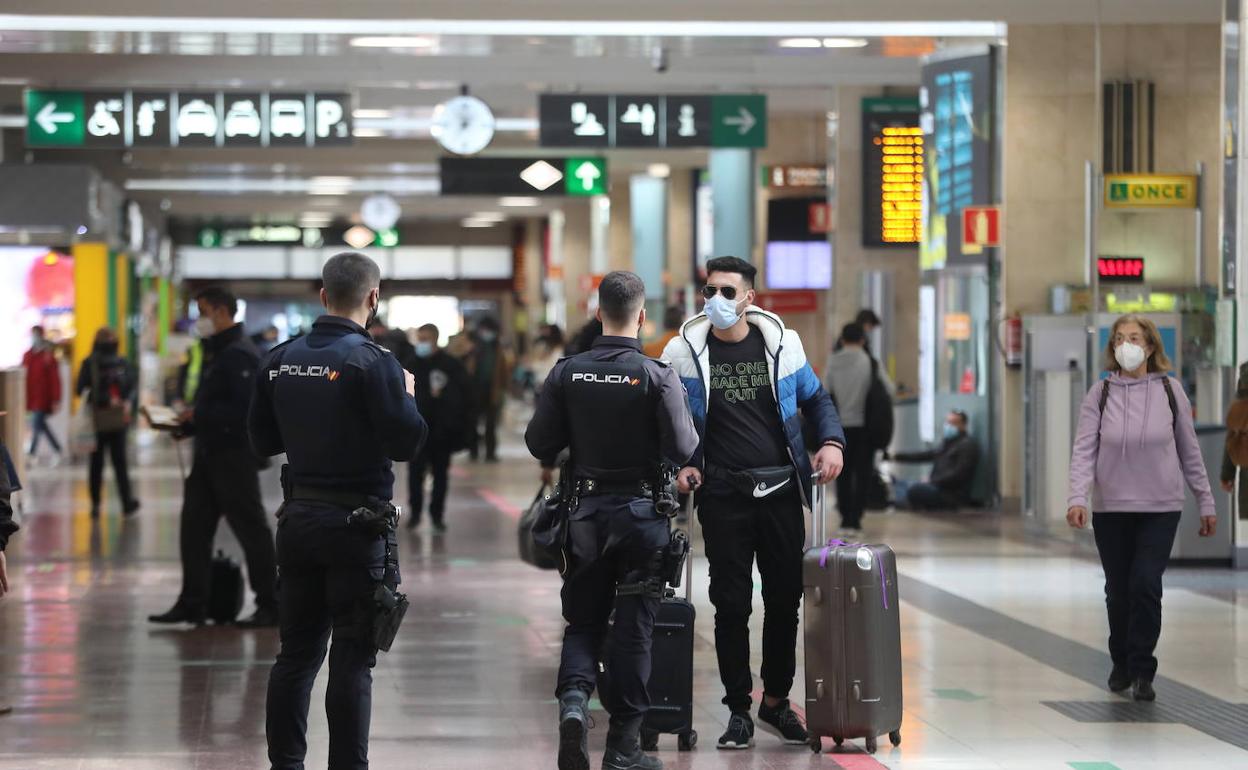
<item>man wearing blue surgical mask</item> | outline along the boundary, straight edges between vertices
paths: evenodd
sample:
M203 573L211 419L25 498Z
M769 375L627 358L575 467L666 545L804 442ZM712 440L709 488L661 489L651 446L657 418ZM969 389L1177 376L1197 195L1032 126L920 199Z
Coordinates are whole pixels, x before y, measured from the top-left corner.
M939 447L925 451L886 455L886 459L904 463L932 463L932 471L927 481L905 485L899 482L895 491L897 503L913 510L953 510L968 504L979 458L978 442L968 434L968 415L960 410L951 410L943 426L942 442Z
M663 352L685 386L700 441L697 451L677 479L682 494L698 486L697 504L710 568L710 599L715 608L715 646L730 719L716 748L741 751L754 745L749 621L754 593L753 567L756 560L761 577L764 608L761 674L763 689L757 717L786 744L806 745L809 735L788 699L794 678L805 536L804 505L809 504L812 478L821 485L836 479L844 465L845 438L836 409L807 360L800 337L777 316L753 305L756 268L738 257L718 257L707 262L706 310L685 323ZM801 422L804 416L820 445L812 460L806 451Z
M409 465L410 514L407 527L414 529L420 525L425 500L424 485L426 476L432 476L432 487L428 509L435 534L443 534L446 530L444 515L448 490L449 467L454 453L467 447L468 422L466 395L469 387L467 372L460 362L439 346L440 329L432 324L425 324L418 329L411 370L415 378L415 394L418 410L429 425L428 439Z

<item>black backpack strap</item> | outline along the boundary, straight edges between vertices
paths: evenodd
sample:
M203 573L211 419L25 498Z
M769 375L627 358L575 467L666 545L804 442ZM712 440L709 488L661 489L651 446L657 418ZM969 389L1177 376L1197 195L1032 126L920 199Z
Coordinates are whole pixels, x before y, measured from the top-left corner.
M1110 386L1109 379L1107 378L1102 381L1102 389L1099 401L1099 411L1102 417L1106 407L1110 392Z
M1163 377L1162 382L1172 414L1172 430L1177 429L1177 415L1178 411L1176 399L1169 376Z

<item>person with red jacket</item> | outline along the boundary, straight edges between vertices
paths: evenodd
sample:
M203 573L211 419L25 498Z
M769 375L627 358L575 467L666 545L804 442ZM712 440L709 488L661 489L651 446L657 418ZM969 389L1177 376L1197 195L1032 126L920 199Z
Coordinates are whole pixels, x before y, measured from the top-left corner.
M27 408L32 418L32 436L29 452L34 457L41 436L45 436L58 456L62 453L61 445L48 424L48 417L57 410L62 394L59 367L52 345L46 338L43 327L35 326L31 328L32 341L31 348L23 355L22 365L26 371Z

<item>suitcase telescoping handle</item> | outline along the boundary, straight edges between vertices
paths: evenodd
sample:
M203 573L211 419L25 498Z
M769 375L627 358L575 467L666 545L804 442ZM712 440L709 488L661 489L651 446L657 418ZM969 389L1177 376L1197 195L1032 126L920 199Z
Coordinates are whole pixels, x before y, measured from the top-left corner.
M825 496L825 485L819 483L820 474L817 472L812 475L812 547L820 547L826 543Z
M685 564L684 589L686 601L691 601L692 591L693 565L693 551L694 531L696 524L694 508L694 499L697 487L693 487L687 495L686 504L686 516L689 539L689 550L686 555Z

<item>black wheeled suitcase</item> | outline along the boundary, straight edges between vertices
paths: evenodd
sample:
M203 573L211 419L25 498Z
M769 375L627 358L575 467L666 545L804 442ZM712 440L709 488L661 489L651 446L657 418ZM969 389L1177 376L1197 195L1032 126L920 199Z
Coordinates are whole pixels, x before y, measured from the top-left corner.
M240 565L222 551L218 550L211 564L208 616L216 625L223 625L233 623L241 612L244 602L245 590L243 574Z
M641 745L647 751L657 750L660 733L677 735L679 751L690 751L697 745L698 734L693 728L693 669L696 610L691 601L692 547L686 558L684 577L684 598L678 597L668 588L656 618L652 643L652 670L647 686L650 704L641 729ZM686 511L691 531L693 526L693 494L689 494ZM608 671L601 668L600 691L610 687Z
M894 746L900 745L902 714L902 665L895 553L885 544L849 544L839 540L824 540L824 487L815 484L813 512L813 546L805 553L803 565L806 716L812 751L822 752L822 739L829 736L838 747L847 739L864 738L868 753L876 752L878 736L887 734Z

